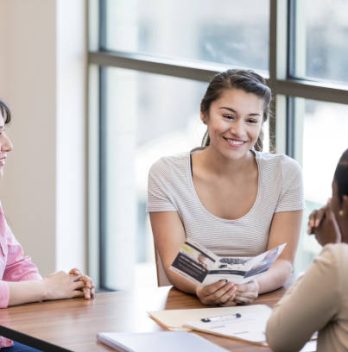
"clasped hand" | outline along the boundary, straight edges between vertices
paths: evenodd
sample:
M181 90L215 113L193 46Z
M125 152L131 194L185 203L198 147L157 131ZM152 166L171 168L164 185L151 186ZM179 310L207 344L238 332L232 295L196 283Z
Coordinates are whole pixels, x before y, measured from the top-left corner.
M244 284L235 284L226 280L221 280L209 285L203 286L198 286L196 289L196 294L202 303L206 305L233 306L239 304L247 304L252 302L258 297L259 289L258 281L254 280L250 281Z
M67 272L61 271L54 273L50 275L43 280L45 287L45 299L49 300L52 299L59 299L70 298L83 297L86 299L93 299L95 294L95 287L91 278L86 275L82 274L78 269L74 268Z

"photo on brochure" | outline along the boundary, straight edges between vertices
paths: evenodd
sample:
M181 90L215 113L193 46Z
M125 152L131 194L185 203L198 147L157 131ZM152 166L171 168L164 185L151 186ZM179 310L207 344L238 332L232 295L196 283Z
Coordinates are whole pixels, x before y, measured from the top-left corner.
M196 283L204 285L210 284L220 280L227 280L238 284L247 282L258 275L268 270L284 249L285 243L282 244L254 257L222 257L215 254L203 246L196 242L191 240L186 240L180 249L170 268L173 271Z

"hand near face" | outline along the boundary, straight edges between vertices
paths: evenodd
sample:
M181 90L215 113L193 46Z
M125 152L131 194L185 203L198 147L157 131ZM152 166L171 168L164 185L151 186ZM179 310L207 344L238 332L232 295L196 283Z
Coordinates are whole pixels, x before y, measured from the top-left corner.
M203 304L208 305L220 305L218 306L227 305L236 305L233 301L237 289L235 284L228 282L221 280L209 285L196 287L196 294L199 299Z
M310 234L315 234L317 229L319 228L324 216L325 212L326 206L319 209L312 211L308 218L307 233Z
M320 222L319 226L316 227L314 232L316 239L319 243L319 244L323 246L329 243L340 243L342 238L340 229L337 222L335 215L329 203L324 209L323 207L323 213Z

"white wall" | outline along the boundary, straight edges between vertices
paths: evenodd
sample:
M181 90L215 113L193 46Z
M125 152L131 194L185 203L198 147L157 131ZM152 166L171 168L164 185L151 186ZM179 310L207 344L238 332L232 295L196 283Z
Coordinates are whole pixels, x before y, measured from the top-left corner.
M85 133L86 129L85 94L86 43L85 38L85 0L0 0L0 98L7 102L13 113L13 121L8 129L14 144L14 149L9 158L4 177L0 183L0 196L9 222L16 236L44 274L60 269L66 270L72 266L77 266L85 270L86 230Z

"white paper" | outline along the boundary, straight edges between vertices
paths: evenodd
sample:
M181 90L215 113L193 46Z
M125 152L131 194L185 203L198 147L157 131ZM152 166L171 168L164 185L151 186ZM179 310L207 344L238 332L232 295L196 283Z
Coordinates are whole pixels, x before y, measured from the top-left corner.
M299 351L301 352L313 352L317 351L317 342L316 340L312 340L308 342L307 342L304 347Z
M198 331L210 333L227 337L231 337L245 340L257 343L266 344L266 338L265 333L267 321L270 316L272 311L270 307L263 305L252 305L254 306L242 307L236 307L236 312L240 312L240 317L238 318L234 315L231 314L217 317L217 321L209 322L196 321L184 323L184 327L188 327ZM209 317L214 319L214 315ZM249 308L251 309L244 309Z

